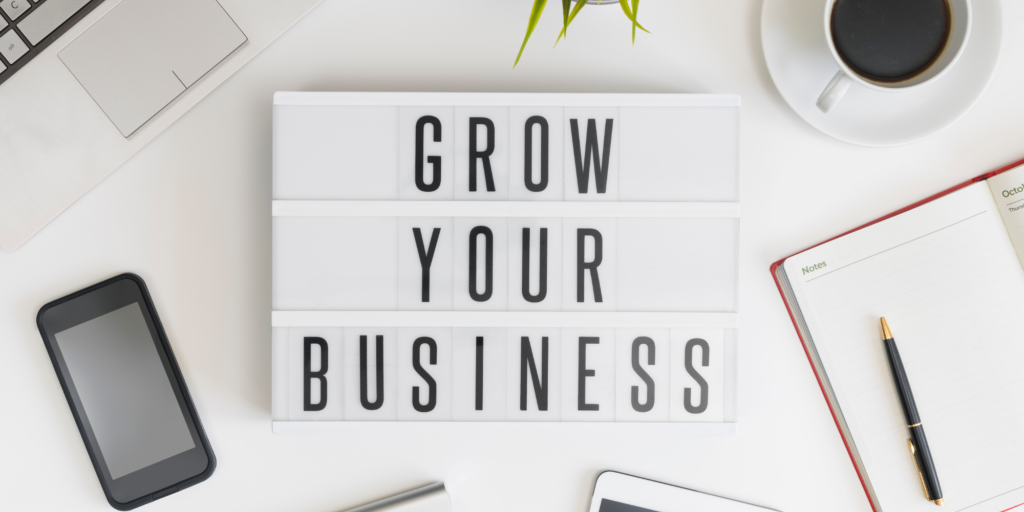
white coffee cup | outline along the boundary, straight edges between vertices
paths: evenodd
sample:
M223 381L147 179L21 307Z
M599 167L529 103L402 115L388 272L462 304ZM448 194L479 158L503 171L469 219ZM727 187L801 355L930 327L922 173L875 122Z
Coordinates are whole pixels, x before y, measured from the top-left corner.
M965 48L971 29L971 7L970 0L947 0L951 9L951 25L949 39L940 57L925 71L916 75L909 79L897 82L879 82L859 74L848 66L841 57L835 45L831 28L832 12L838 0L826 0L824 19L826 40L832 56L840 68L819 97L816 104L821 111L827 113L838 103L854 82L870 89L886 92L901 91L931 83L944 75L961 56Z

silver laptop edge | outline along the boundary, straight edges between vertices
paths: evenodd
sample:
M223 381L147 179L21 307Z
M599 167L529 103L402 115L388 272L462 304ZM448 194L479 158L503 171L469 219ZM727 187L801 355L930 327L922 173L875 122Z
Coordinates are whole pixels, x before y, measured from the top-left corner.
M90 93L109 93L102 83L87 90L59 55L120 4L137 0L105 0L0 86L0 248L12 253L58 215L149 142L317 5L322 0L290 0L284 3L265 0L216 0L244 35L221 42L227 57L219 61L206 73L201 70L180 78L183 90L153 116L132 132L128 130L139 122L127 116L119 129Z

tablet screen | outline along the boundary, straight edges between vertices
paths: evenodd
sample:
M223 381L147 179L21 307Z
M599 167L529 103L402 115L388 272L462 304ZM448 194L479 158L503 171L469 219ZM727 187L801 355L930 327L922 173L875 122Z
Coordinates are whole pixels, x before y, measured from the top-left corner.
M635 506L622 503L608 499L602 499L600 505L599 512L660 512L655 510Z
M753 505L684 488L619 473L607 471L598 476L589 512L773 512L768 509Z

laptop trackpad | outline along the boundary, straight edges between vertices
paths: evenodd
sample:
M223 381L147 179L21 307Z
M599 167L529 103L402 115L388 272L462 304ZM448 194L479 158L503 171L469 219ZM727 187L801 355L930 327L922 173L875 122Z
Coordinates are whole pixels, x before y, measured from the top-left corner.
M58 54L61 59L124 136L129 136L248 39L216 0L124 0Z

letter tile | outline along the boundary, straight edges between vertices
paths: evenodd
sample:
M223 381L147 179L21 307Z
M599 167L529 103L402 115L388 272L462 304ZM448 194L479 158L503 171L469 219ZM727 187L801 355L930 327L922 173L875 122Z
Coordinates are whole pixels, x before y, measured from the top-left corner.
M342 420L344 416L343 398L344 378L343 356L344 350L343 328L334 327L288 327L290 377L289 386L289 420ZM307 353L309 362L307 367Z
M452 218L403 217L398 220L398 288L399 310L449 310L453 309L454 257L454 226Z
M739 109L706 107L695 108L633 107L622 107L619 113L621 121L619 201L674 201L707 202L739 200L739 163L738 159Z
M670 398L670 422L724 422L724 331L720 329L672 329L671 333Z
M670 407L669 401L670 381L670 330L665 328L628 328L616 330L616 422L668 422Z
M289 419L292 402L290 398L290 390L291 380L296 375L290 356L292 350L288 327L276 326L271 328L271 411L272 421L283 421Z
M563 171L565 163L563 156L565 142L563 137L564 125L563 119L564 107L511 107L510 111L509 148L509 198L515 201L563 201L564 178Z
M617 201L619 186L619 147L620 130L618 123L619 108L615 107L573 107L565 109L564 130L564 201Z
M710 218L674 219L618 218L618 275L617 310L622 311L717 311L732 312L737 310L737 285L739 225L738 219L716 219Z
M507 421L560 421L561 413L560 398L561 349L559 328L508 328L507 333L507 400L506 405Z
M455 237L454 274L454 309L462 311L469 310L507 310L508 279L507 272L507 223L505 218L454 218Z
M562 309L562 267L563 261L562 218L508 218L508 309L519 311L558 311Z
M452 370L453 380L453 390L452 417L453 421L504 421L506 417L506 360L507 356L506 339L506 328L454 328L453 333L454 344Z
M561 421L566 422L593 421L615 421L615 348L616 344L615 329L609 328L563 328L562 333L562 386Z
M450 421L452 417L452 328L428 328L398 328L398 420L403 421Z
M403 200L452 200L454 187L454 142L456 135L454 123L454 109L450 107L425 107L411 106L399 108L399 161L398 184L399 198Z
M563 233L562 302L564 311L616 311L617 283L617 238L616 219L596 219L564 218L562 228Z
M273 250L272 306L274 310L395 310L398 304L397 277L397 219L390 217L347 218L342 217L273 217Z
M508 189L509 140L508 131L509 111L508 107L456 107L454 112L455 122L455 185L454 196L456 200L508 200Z
M315 107L274 108L274 142L273 200L396 200L398 196L398 107L380 106L320 106Z
M350 421L392 421L397 419L398 379L397 329L376 327L345 327L345 337L345 420Z

